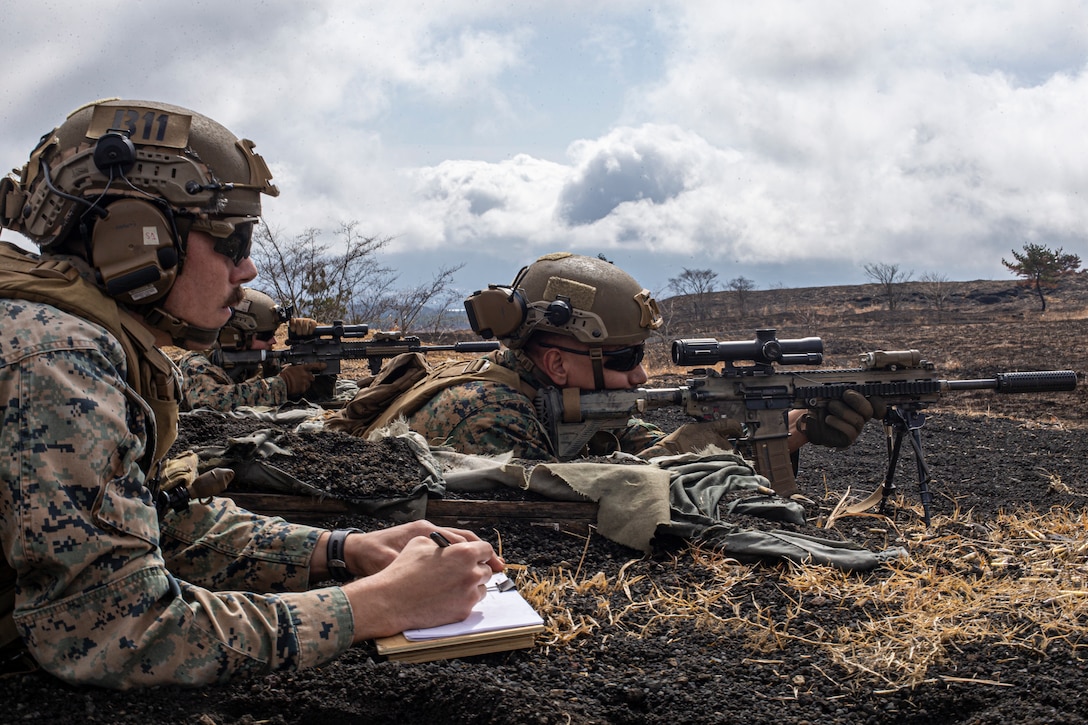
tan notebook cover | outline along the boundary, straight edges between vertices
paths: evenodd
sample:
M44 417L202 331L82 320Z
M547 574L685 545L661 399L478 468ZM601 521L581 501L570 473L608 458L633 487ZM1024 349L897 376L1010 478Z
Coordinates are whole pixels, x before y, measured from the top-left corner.
M533 647L535 642L535 636L545 630L544 625L532 625L523 627L427 640L409 641L401 634L376 640L378 653L394 660L409 662L422 662Z
M533 647L536 634L545 631L543 620L513 586L503 573L492 576L486 596L473 609L468 618L463 621L426 629L411 630L389 637L376 639L378 654L396 660L417 662Z

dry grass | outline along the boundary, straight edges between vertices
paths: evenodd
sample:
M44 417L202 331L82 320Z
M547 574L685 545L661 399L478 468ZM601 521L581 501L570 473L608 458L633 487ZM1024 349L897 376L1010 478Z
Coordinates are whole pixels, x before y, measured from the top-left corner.
M777 663L787 660L787 651L819 651L837 667L823 675L844 686L894 690L929 682L936 667L955 660L959 648L968 643L1042 652L1059 640L1083 654L1088 637L1088 513L1063 510L1008 512L985 524L975 521L970 510L935 518L928 530L919 525L902 529L876 513L846 514L850 493L840 497L824 489L827 516L818 524L829 530L844 521L885 532L886 543L905 547L910 555L862 576L826 566L751 567L712 551L693 550L679 555L692 558L662 577L663 564L632 558L612 577L577 566L518 572L519 590L546 620L543 647L566 647L588 637L649 637L675 629L698 630L708 638L743 642L752 663ZM730 298L723 294L721 314L696 333L676 326L666 341L650 343L645 367L649 376L691 376L692 369L671 364L668 340L680 337L752 338L755 326L778 326L781 338L821 333L849 348L886 334L895 341L922 334L910 326L934 324L934 311L923 309L886 313L867 287L768 291L749 300L748 309L759 322L729 316ZM1039 313L1030 297L1006 304L949 309L946 324L927 332L935 342L957 338L975 322L991 323L998 317L1022 324L1026 318L1048 321L1087 319L1088 307L1070 292L1069 299L1052 298L1050 311ZM942 378L976 374L977 360L964 358L961 344L922 352L938 361ZM980 418L1008 414L991 409L992 397L954 397L946 407ZM991 355L1024 347L1024 340L989 339ZM1002 685L999 673L986 678L942 676L942 680ZM1034 410L1030 425L1068 425L1064 420ZM1043 472L1051 489L1069 492L1059 477ZM853 353L838 363L827 362L832 368L852 365ZM1016 283L988 283L996 293ZM977 283L965 283L964 291L980 291ZM964 328L947 324L955 316ZM448 357L435 353L432 363Z
M973 521L969 512L935 519L932 526L899 532L910 556L863 576L827 566L789 566L773 570L743 565L716 552L696 550L680 555L693 557L696 566L676 570L688 573L667 586L641 572L644 560L630 560L615 578L563 569L519 579L520 590L547 620L546 646L561 646L590 633L639 637L676 628L703 630L707 635L743 641L755 662L796 647L821 649L842 671L825 675L884 690L915 686L927 680L930 667L953 658L959 645L971 642L1044 653L1050 644L1061 639L1076 653L1088 646L1088 513L1058 509L1003 514L986 526ZM573 617L565 602L589 596L597 599L594 616ZM774 606L759 599L769 577L782 595ZM829 609L849 609L851 617L819 616Z
M1079 309L1061 310L1056 311L1050 310L1040 314L1040 318L1049 321L1064 321L1088 319L1088 306Z

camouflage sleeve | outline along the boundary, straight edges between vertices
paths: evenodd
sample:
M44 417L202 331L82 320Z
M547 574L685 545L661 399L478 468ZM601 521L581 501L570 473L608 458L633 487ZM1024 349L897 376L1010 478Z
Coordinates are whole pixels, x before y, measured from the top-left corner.
M228 498L216 498L206 502L193 502L185 512L169 512L160 522L160 545L169 571L194 584L216 590L235 589L277 592L305 590L308 585L310 556L323 529L289 523L281 518L258 515L238 507Z
M465 454L491 455L512 452L515 457L530 460L554 460L547 436L531 401L524 395L506 385L489 381L475 381L447 387L409 418L410 426L425 437L433 446L445 445Z
M348 648L353 636L351 609L342 590L336 587L302 592L215 591L173 577L162 556L159 523L138 464L146 446L151 412L125 390L121 347L103 330L45 305L0 300L5 332L0 339L0 481L0 521L5 556L17 572L15 622L30 651L44 669L69 682L120 688L165 683L192 685L224 681L237 674L297 669L324 663ZM254 539L247 547L235 526L223 523L246 514L215 506L192 521L211 516L215 525L189 523L195 538L189 547L175 547L185 522L169 528L171 560L188 560L186 568L199 573L198 560L216 549L215 538L229 528L228 548L242 548L224 582L255 582L274 590L303 587L314 539L313 530L285 528L277 522L250 522ZM272 539L272 554L255 551ZM272 574L254 573L266 563L273 567Z
M183 386L187 405L190 409L203 408L224 412L243 406L279 406L287 401L287 385L280 376L256 377L237 383L222 368L211 363L205 355L198 353L191 353L176 360L183 375Z

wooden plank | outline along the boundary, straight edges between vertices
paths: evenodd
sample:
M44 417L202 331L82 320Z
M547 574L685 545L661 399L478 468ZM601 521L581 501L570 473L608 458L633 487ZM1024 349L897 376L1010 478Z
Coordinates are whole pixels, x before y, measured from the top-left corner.
M498 526L503 523L516 522L548 528L553 530L582 535L588 534L592 525L596 523L597 504L593 502L534 501L530 502L436 499L428 501L426 518L437 525L474 529L483 526Z
M427 516L476 516L510 518L554 518L596 520L597 504L593 502L542 501L506 501L443 499L434 499L427 502Z
M231 498L240 506L253 512L271 516L280 516L291 521L302 522L310 522L316 519L326 518L331 515L357 513L358 509L346 502L331 498L327 499L281 494L246 493L232 492L228 490L225 495Z
M540 501L502 501L447 499L432 499L427 502L426 517L435 524L467 528L517 521L542 526L556 530L584 534L596 520L597 504L592 502ZM360 508L342 500L278 494L228 492L228 495L240 506L256 513L282 517L290 521L301 523L316 523L335 515L362 513Z

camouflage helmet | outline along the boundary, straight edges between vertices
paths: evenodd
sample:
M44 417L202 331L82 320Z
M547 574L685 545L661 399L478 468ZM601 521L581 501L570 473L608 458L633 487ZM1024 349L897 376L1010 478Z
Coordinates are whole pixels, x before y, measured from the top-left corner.
M61 125L44 135L21 170L0 180L0 223L34 241L47 253L64 252L84 257L95 271L96 281L109 295L128 305L147 305L166 296L184 259L186 238L190 229L205 231L217 240L217 249L238 261L248 253L249 235L261 212L260 194L278 195L265 161L253 151L253 142L238 138L219 123L187 109L165 103L111 99L88 104L71 113Z
M655 298L631 276L611 263L598 258L565 253L554 253L543 256L521 270L509 288L495 287L477 297L483 304L466 305L471 320L476 320L474 314L496 323L491 330L508 347L515 349L523 347L535 332L547 332L572 337L593 347L609 345L634 345L642 342L663 323Z
M254 337L265 337L270 340L282 323L286 322L288 318L287 312L265 293L251 288L243 288L244 299L234 309L230 319L219 333L219 347L228 350L243 350L249 348Z
M590 345L628 345L641 343L663 323L655 298L630 275L609 262L599 258L563 253L553 253L541 257L520 272L513 286L521 291L532 307L538 307L544 314L531 316L517 338L525 341L534 332L548 332L570 336ZM555 314L557 301L562 307L569 307L570 313Z

